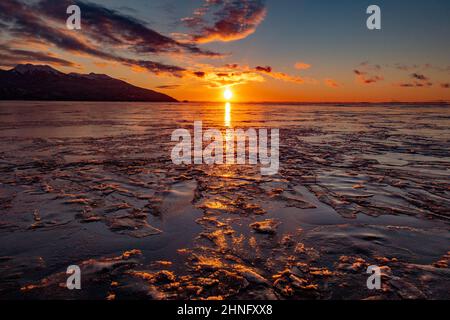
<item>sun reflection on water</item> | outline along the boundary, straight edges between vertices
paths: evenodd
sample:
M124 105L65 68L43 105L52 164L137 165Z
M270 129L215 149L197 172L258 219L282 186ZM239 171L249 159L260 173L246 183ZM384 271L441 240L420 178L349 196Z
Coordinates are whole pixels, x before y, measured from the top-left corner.
M226 102L225 104L225 108L224 121L226 127L230 127L231 125L231 106L230 102Z

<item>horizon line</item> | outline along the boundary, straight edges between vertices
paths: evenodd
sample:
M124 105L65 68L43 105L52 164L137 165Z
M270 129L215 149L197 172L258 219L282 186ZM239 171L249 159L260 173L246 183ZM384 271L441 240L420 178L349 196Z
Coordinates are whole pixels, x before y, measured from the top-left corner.
M445 100L411 101L223 101L215 100L211 101L203 100L185 100L181 99L178 103L224 103L247 104L283 104L422 104L420 103L427 104L443 105L450 104L450 100Z
M391 105L416 105L420 104L435 105L450 105L450 101L443 100L425 101L349 101L222 101L214 100L216 101L194 100L179 100L171 102L150 101L128 100L130 101L104 100L73 100L75 99L67 100L39 100L17 99L13 100L0 98L0 102L15 102L19 101L28 102L95 102L99 103L106 102L120 102L125 103L129 102L146 103L172 103L176 104L197 103L209 103L220 104L224 103L237 104L273 104L296 105L320 104L325 105L355 105L359 104L374 105L384 104Z

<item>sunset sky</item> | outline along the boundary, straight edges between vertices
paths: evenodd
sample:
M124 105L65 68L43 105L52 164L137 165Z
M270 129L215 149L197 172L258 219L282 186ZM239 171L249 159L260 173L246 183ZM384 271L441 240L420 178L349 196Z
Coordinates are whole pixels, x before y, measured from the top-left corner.
M340 0L239 0L144 0L62 1L0 0L0 65L2 69L9 69L19 63L47 64L65 72L90 73L103 73L139 86L163 92L180 100L221 101L226 87L232 87L234 101L421 101L450 100L450 1L446 0L376 0L370 1ZM366 8L373 3L382 8L382 31L369 31L366 26ZM75 3L81 7L82 30L67 30L66 25L66 7Z

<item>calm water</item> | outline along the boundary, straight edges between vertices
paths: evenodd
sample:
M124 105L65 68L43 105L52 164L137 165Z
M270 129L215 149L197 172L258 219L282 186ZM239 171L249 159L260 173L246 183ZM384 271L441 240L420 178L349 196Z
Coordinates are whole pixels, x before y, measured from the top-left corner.
M446 106L352 106L215 104L89 103L70 102L0 102L0 298L86 298L107 299L133 298L174 299L217 298L322 299L363 298L398 299L412 297L449 298L450 202L450 108ZM206 128L280 128L280 172L272 177L259 176L259 168L251 166L175 166L170 159L172 130L182 128L191 129L195 120L202 120ZM83 291L69 291L60 284L66 281L66 267L73 264L82 266ZM369 291L366 287L368 265L383 267L383 291Z

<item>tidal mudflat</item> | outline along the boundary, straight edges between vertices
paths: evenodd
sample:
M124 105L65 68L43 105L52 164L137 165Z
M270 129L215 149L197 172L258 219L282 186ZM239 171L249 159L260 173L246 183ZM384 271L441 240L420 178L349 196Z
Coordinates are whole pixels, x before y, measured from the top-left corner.
M315 105L190 104L21 102L0 102L0 299L369 299L450 298L450 106L373 105L347 106ZM276 176L261 176L259 167L247 165L174 165L171 160L171 132L180 128L192 129L195 120L202 120L204 125L216 128L280 128L280 169ZM77 264L82 270L82 290L69 290L65 287L67 266ZM367 266L382 267L382 290L367 290Z

